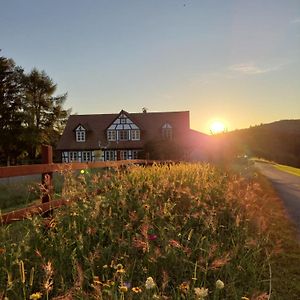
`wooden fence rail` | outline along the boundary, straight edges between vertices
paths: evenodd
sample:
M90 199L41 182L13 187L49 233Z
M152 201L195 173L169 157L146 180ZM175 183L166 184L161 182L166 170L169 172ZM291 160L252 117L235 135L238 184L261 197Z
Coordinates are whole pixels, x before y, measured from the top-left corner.
M5 167L0 167L0 178L5 178L38 174L42 174L42 179L41 179L43 187L42 203L33 205L28 207L0 215L0 224L8 224L18 220L26 219L36 214L42 214L46 215L55 208L68 204L69 202L63 199L57 200L51 200L53 188L52 183L52 178L53 172L63 172L67 170L84 170L94 168L112 168L123 167L135 164L144 165L151 165L156 161L144 160L127 160L99 162L73 163L52 163L52 146L42 146L42 164L32 165L28 165Z

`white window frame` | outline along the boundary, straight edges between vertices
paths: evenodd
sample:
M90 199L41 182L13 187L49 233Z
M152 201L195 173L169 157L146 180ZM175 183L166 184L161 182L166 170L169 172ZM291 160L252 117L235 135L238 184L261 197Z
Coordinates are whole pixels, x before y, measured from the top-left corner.
M131 140L140 140L140 130L131 130L130 134L131 132Z
M107 140L110 141L116 141L117 139L117 131L115 130L108 130L107 133Z
M82 162L88 162L92 161L92 156L91 151L82 151Z
M75 133L76 131L76 142L85 142L86 140L86 131L84 127L80 125L76 128Z
M104 153L104 160L107 161L113 161L117 160L117 155L115 150L105 150Z
M130 130L123 129L121 130L119 130L118 133L118 140L123 141L128 141L129 139L129 134L130 136L129 131ZM125 136L122 135L124 134Z
M162 137L167 140L172 140L173 138L173 131L172 127L169 123L165 123L162 127Z
M70 151L69 154L69 162L77 162L79 159L78 152L74 151Z

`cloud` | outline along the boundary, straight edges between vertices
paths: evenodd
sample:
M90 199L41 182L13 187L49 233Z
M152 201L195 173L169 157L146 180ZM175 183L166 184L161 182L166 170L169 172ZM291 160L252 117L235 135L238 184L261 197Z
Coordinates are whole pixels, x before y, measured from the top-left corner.
M267 73L269 72L278 70L281 66L281 65L270 67L261 67L255 64L256 63L249 62L251 63L246 63L231 65L229 68L230 71L232 71L247 75L254 75Z

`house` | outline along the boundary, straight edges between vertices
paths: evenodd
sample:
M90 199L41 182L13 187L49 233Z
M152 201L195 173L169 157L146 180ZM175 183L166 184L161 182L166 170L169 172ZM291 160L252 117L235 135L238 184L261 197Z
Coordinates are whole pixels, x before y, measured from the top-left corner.
M174 149L175 145L182 147L185 157L186 157L192 146L192 139L190 127L189 111L167 112L156 112L130 113L122 110L117 114L71 115L68 120L65 129L57 147L61 154L62 162L81 162L136 159L142 157L150 157L147 151L149 144L153 143L157 145L168 145Z

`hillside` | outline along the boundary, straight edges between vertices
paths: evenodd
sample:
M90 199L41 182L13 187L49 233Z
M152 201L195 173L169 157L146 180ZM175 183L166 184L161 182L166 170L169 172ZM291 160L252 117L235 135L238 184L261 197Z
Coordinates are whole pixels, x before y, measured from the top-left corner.
M297 167L300 167L300 120L282 120L267 124L263 124L245 129L236 130L216 136L219 146L221 145L222 154L227 156L238 155L245 155L259 157L274 161L278 163L285 164Z

